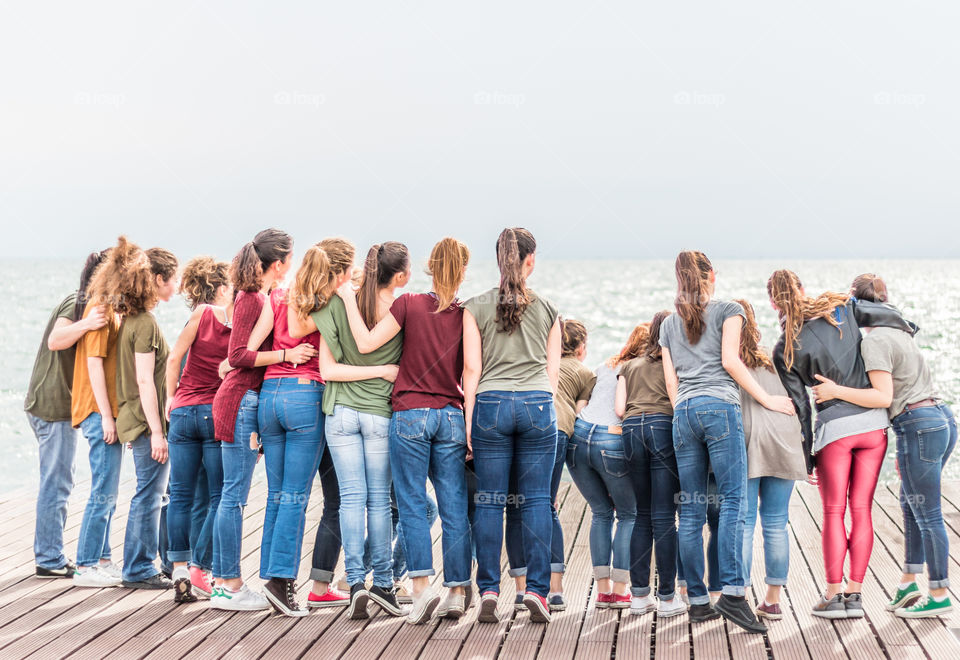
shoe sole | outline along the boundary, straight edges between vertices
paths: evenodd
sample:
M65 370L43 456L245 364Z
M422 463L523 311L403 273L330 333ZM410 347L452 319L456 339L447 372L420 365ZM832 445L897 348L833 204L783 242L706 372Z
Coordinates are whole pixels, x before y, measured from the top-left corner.
M57 574L53 575L47 574L42 574L36 573L35 577L39 579L58 579L73 578L74 573L70 572L66 572L63 574Z
M822 611L812 611L811 614L819 618L830 619L844 619L849 618L846 610L826 610Z
M197 601L197 597L192 592L192 585L189 579L182 578L175 581L174 586L175 593L174 596L174 601L177 603L192 603Z
M465 614L465 610L455 609L451 609L439 616L439 618L443 618L453 620L459 620Z
M121 582L113 582L105 584L101 583L87 583L80 581L78 582L76 578L73 578L73 586L79 588L111 588L121 586Z
M761 610L757 610L755 615L759 618L763 618L772 621L777 621L782 619L783 615L781 614L773 614L764 612Z
M640 616L652 612L656 610L656 605L652 605L647 607L641 608L630 608L630 614L633 615Z
M545 609L542 603L534 597L524 597L524 603L529 611L531 621L539 623L549 623L551 620L551 616L548 607Z
M657 613L658 618L668 618L681 615L687 611L686 607L681 609L677 609L661 611L658 608Z
M299 609L295 610L292 610L280 599L267 589L263 589L262 593L267 600L278 614L293 618L299 618L307 615L308 611Z
M322 602L310 601L307 602L307 607L313 609L318 609L336 607L346 607L350 604L348 599L342 599L344 600L328 601L320 601Z
M407 622L413 625L420 625L430 620L440 603L440 595L435 595L430 598L423 610L418 617L414 618L407 617Z
M934 618L951 613L953 609L952 605L941 609L921 613L897 612L895 613L898 617L906 619L911 619Z
M895 612L898 609L907 607L917 600L921 599L921 594L918 592L914 592L909 594L895 603L888 603L885 607L887 611Z
M172 585L169 586L165 585L156 585L140 582L131 582L123 581L121 584L122 587L129 589L154 590L164 590L171 589Z
M550 611L553 612L557 611L558 612L564 611L566 610L566 606L565 604L561 605L556 605L550 604L549 607Z
M865 615L862 609L856 610L846 610L846 618L850 619L863 618Z
M369 595L366 591L351 599L348 609L348 618L355 620L360 620L369 618L369 615L367 611L367 605L369 601Z
M497 600L493 599L482 600L482 598L478 615L478 621L486 623L495 623L499 622L499 618L497 615Z
M752 624L749 622L742 622L738 620L735 614L725 612L723 607L715 605L715 610L726 620L747 632L753 634L763 634L767 632L766 626Z
M230 604L222 603L216 603L211 600L210 608L226 611L246 612L247 611L265 611L271 608L268 602L266 609L263 607L243 606L234 606L231 602Z
M691 614L689 618L691 622L698 623L710 621L715 620L722 617L719 611L715 609L713 609L710 614L703 616L698 616Z
M618 610L623 609L627 609L630 607L629 603L613 603L609 605L609 609L616 609Z
M608 603L602 603L598 602L594 605L596 609L610 609L612 604Z
M208 599L212 598L212 592L206 592L197 586L193 584L192 589L193 595L199 598Z
M369 599L381 608L385 612L393 616L400 616L404 613L400 607L396 607L387 601L382 599L370 591L368 594Z

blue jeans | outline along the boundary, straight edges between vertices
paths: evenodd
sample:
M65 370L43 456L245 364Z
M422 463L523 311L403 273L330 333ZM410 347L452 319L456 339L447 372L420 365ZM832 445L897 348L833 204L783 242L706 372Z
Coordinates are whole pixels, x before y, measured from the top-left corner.
M223 486L216 516L214 532L213 574L214 578L233 579L242 577L240 564L243 530L243 510L246 505L258 453L258 449L251 449L251 436L258 433L257 413L258 407L258 392L249 389L243 396L236 418L233 442L221 442L221 455L223 471Z
M680 402L674 412L674 443L681 487L680 504L679 542L684 574L691 604L708 604L710 599L703 581L704 569L702 530L706 519L708 502L712 499L708 492L708 466L712 467L717 483L718 492L714 497L720 505L718 542L719 577L723 594L742 597L745 593L743 563L743 532L746 513L746 487L747 475L746 454L740 406L714 397L698 396Z
M178 407L171 411L168 438L170 461L170 498L166 516L168 539L167 557L169 562L191 562L194 566L209 567L211 563L213 530L223 485L223 467L220 443L215 439L211 404ZM193 539L194 513L197 505L196 496L198 492L204 493L201 525L197 537Z
M277 578L294 579L297 575L306 523L306 509L324 448L324 417L321 407L324 385L316 381L294 378L276 378L264 381L260 394L258 418L267 476L268 490L261 546L260 578L264 579Z
M708 532L708 543L706 552L707 570L707 588L710 593L720 592L722 588L719 577L720 572L718 554L718 535L720 508L718 501L716 479L711 469L708 474L707 498L708 502L706 512L706 516ZM677 586L686 588L687 584L685 579L679 544L677 550ZM678 503L678 514L682 516L682 506Z
M67 503L74 484L74 463L76 447L76 434L69 421L49 422L27 413L27 419L38 441L38 448L40 475L39 491L37 497L34 547L36 566L49 569L59 569L66 565L68 561L63 552L63 531L67 515Z
M212 536L200 536L209 513L211 517L211 529L215 525L216 505L211 506L206 472L201 462L197 475L197 480L190 517L189 544L194 550L195 565L209 571L212 565ZM169 575L172 571L172 563L168 556L169 547L167 513L169 502L170 489L168 484L166 503L161 507L160 538L160 545L159 552L162 570ZM219 477L222 488L222 467ZM220 490L217 490L217 499L219 500ZM216 446L219 453L219 442Z
M575 423L574 437L570 439L567 450L567 466L574 481L591 508L590 551L595 579L611 578L614 582L627 583L630 579L630 548L636 515L636 499L629 473L629 467L625 455L622 435L609 433L606 426L591 424L579 419ZM617 521L615 534L613 528L614 515Z
M91 490L85 509L78 540L77 559L77 566L92 566L98 564L101 559L111 558L110 538L111 520L116 508L123 451L123 445L118 441L107 445L103 439L102 418L99 413L91 413L79 426L89 443L89 460L91 472Z
M747 490L747 509L743 545L743 561L745 586L751 586L751 576L754 532L758 515L758 509L762 528L766 584L781 586L786 585L789 565L789 533L787 529L790 499L795 485L795 481L774 477L760 477L748 479Z
M327 443L333 459L340 488L340 523L347 581L351 585L363 582L365 574L364 562L365 530L369 539L370 559L374 574L374 584L383 588L393 588L393 577L391 555L392 526L390 506L390 491L391 475L389 455L389 418L357 411L337 404L332 415L326 417L325 428Z
M315 535L310 580L329 583L333 581L335 567L338 561L341 547L341 538L339 512L340 503L339 484L329 447L325 447L320 460L318 471L320 479L323 499L323 508L321 518Z
M569 438L564 432L557 430L557 447L554 466L551 479L550 492L552 519L551 552L551 573L565 573L564 540L557 509L555 505L567 453ZM522 539L522 525L519 502L517 497L518 487L514 473L511 477L510 494L513 496L506 509L507 516L505 544L508 558L509 572L510 577L526 575L526 571Z
M154 563L158 555L159 541L159 527L161 503L166 489L170 467L169 461L161 464L152 458L151 440L149 435L142 435L131 443L137 483L135 494L131 500L124 538L122 577L124 581L131 582L142 581L160 573Z
M664 414L643 414L625 419L622 427L624 452L629 468L629 476L636 498L636 518L630 542L630 576L632 596L644 597L650 593L650 581L651 551L656 547L655 557L659 579L658 595L661 600L670 600L674 595L677 570L677 534L676 523L677 497L680 487L673 441L671 416Z
M905 573L920 573L927 565L929 589L949 588L948 568L949 558L949 543L941 508L941 474L957 442L958 436L957 421L948 406L942 405L919 408L902 413L893 419L893 423L897 436L897 457L901 478L900 501L904 519L905 543Z
M425 513L429 500L425 489L428 476L434 487L441 520L444 581L444 587L470 586L471 582L470 537L468 518L465 474L466 438L463 411L449 405L442 409L423 408L394 412L390 426L390 461L402 533L402 543L409 576L413 578L434 575L430 526Z
M556 416L551 393L542 391L521 392L489 391L477 395L472 422L472 440L475 472L478 478L474 527L478 561L477 582L480 592L499 592L501 547L503 540L504 509L508 501L511 471L515 471L518 491L515 496L520 505L522 524L523 565L527 568L527 591L546 597L549 592L552 527L550 484L556 457L557 435Z

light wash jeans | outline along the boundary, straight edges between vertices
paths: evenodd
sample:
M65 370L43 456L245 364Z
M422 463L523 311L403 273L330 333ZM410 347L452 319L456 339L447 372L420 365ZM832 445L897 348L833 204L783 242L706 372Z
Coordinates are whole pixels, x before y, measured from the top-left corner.
M98 413L92 413L79 425L89 444L89 460L91 472L91 490L85 509L78 541L77 566L94 566L102 559L111 559L110 537L111 521L116 508L123 451L123 444L118 441L108 445L104 441L102 426L102 416Z
M37 498L34 548L36 565L48 569L58 569L64 567L68 561L63 552L63 531L67 515L67 503L74 484L74 463L76 448L76 434L69 421L48 422L26 412L29 424L37 437L40 473L39 491Z

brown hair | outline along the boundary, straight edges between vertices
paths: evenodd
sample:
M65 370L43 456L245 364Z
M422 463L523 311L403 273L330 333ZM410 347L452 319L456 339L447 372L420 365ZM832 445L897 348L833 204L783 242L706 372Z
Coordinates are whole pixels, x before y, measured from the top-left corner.
M287 294L288 305L294 309L299 319L304 320L313 312L323 308L335 293L337 276L348 270L353 264L355 253L354 245L342 238L326 238L308 249L296 274L294 282Z
M162 248L154 247L145 251L150 263L153 274L158 275L165 281L171 279L176 273L178 266L178 261L174 254L168 250Z
M580 321L571 319L567 320L561 319L562 352L561 357L573 357L579 349L587 342L587 327Z
M444 311L454 302L458 290L464 279L464 270L469 261L470 252L465 244L453 238L447 237L442 239L432 248L426 273L433 278L433 290L438 299L437 313Z
M611 361L611 366L614 367L622 363L640 356L647 344L650 331L650 323L641 323L634 328L621 352Z
M522 270L523 261L536 251L536 242L532 234L524 228L508 228L501 231L496 244L498 266L501 274L495 319L501 330L511 334L520 324L524 311L532 301Z
M858 276L854 279L851 288L851 295L856 298L868 301L875 302L884 303L888 302L888 294L886 285L883 279L872 273L866 273Z
M403 244L395 241L388 241L381 244L375 244L369 250L365 261L363 274L357 295L357 301L361 315L369 330L376 326L377 294L380 288L387 286L395 275L407 271L410 265L408 248Z
M849 299L849 295L831 292L825 292L814 298L806 297L802 291L802 283L796 274L788 270L776 270L767 281L767 290L771 301L779 311L783 327L785 345L784 350L784 360L788 370L793 366L795 349L799 347L798 337L806 320L822 318L842 332L837 321L832 315L835 308L846 303Z
M774 365L767 352L760 347L761 332L757 323L753 306L747 301L743 299L733 300L744 308L745 320L741 333L739 354L742 361L748 368L753 369L765 368L770 371L774 371Z
M704 312L710 295L709 284L709 275L713 271L712 264L702 251L681 251L676 259L675 270L678 287L678 292L675 301L676 310L683 322L688 340L692 344L697 344L705 329Z
M109 248L98 252L93 252L89 254L82 269L76 298L76 302L73 319L76 321L82 319L88 302L88 289L91 281L96 271L106 258L110 250Z
M272 228L259 232L252 241L243 246L232 262L230 276L236 291L257 292L262 288L264 272L274 263L278 261L284 261L292 251L293 241L289 234L278 229Z
M135 244L129 242L125 236L120 236L116 246L110 249L105 260L95 272L87 291L88 298L91 304L104 305L121 315L134 315L151 309L157 304L158 296L156 280L150 260L145 252Z
M199 256L192 259L186 264L181 277L180 292L184 297L189 308L193 310L204 304L212 304L216 301L217 293L220 287L229 285L229 264L217 260L211 256Z
M662 348L659 343L661 326L664 320L672 314L669 310L663 310L655 314L649 325L648 341L642 353L643 356L652 361L658 361L662 359Z

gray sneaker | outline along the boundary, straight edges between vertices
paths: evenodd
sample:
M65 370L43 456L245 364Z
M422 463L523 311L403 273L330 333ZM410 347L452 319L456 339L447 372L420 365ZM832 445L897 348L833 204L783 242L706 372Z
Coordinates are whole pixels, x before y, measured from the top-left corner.
M846 618L864 618L864 611L862 601L861 593L852 593L844 596L844 601L846 616Z
M848 617L845 601L842 593L838 593L834 597L827 599L822 596L820 600L812 609L812 614L818 617L830 619L843 619Z

